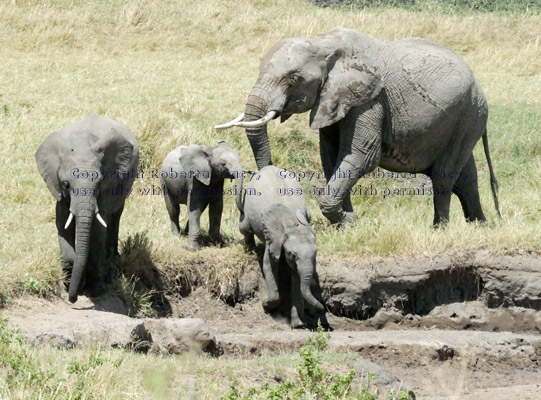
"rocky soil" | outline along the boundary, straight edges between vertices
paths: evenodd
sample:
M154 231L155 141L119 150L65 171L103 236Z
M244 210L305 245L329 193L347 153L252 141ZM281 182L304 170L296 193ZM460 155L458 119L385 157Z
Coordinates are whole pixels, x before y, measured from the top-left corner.
M367 261L355 259L320 259L318 267L320 288L314 288L324 300L328 310L326 317L333 331L329 343L331 349L354 351L360 360L353 366L360 372L372 371L377 374L379 385L384 388L413 387L418 399L541 399L541 257L534 255L496 257L484 252L464 256L420 257L406 260L391 258ZM131 349L135 351L177 354L190 349L205 351L220 357L250 357L263 351L278 352L298 349L311 333L307 330L291 330L283 316L264 314L261 304L265 289L256 264L246 269L231 293L221 300L204 287L194 287L182 297L171 299L173 314L182 318L137 319L128 317L128 308L115 296L92 300L83 297L73 306L62 297L52 302L30 298L20 299L4 312L27 340L38 345L46 342L61 348L84 346L93 342Z

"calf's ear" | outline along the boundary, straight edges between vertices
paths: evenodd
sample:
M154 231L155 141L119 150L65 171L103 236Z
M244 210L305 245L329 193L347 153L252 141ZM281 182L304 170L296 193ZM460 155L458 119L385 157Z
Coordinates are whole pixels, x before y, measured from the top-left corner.
M261 214L263 229L266 245L270 255L275 261L279 260L285 239L285 230L279 215L280 210L273 205L265 209Z
M186 172L191 172L196 179L207 186L210 184L212 170L210 162L211 154L204 150L202 146L192 144L182 150L182 153L179 160L183 168Z

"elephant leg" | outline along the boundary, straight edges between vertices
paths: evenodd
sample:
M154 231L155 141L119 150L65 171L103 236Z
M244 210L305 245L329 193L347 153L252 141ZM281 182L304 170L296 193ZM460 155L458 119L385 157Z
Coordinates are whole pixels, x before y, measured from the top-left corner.
M268 247L266 246L264 253L262 266L264 278L266 283L267 291L267 299L263 301L263 307L266 312L270 312L274 310L278 307L280 301L280 297L276 278L278 269L278 261L274 261L270 255Z
M300 280L299 276L296 272L292 271L291 276L291 286L292 294L291 317L290 324L292 328L297 329L305 327L304 321L304 300L300 288Z
M171 228L172 234L176 236L180 236L181 232L179 222L180 209L179 204L176 203L172 195L170 190L168 194L167 192L164 196L166 207L170 218Z
M244 213L242 213L240 217L239 224L239 229L244 238L245 245L249 247L254 247L255 245L255 241L254 234L251 229L250 225L247 218L246 218Z
M185 226L183 231L181 231L181 234L185 236L187 236L189 233L189 218L186 222Z
M91 297L96 297L102 294L105 290L105 268L106 252L107 230L108 229L96 221L93 222L91 230L89 255L85 273L86 271L86 277L84 289L84 293ZM102 216L109 226L111 222L111 218L104 214Z
M209 207L209 234L210 238L213 243L218 244L222 242L221 233L220 234L221 226L221 221L223 210L223 196L219 195L210 202ZM217 190L221 190L218 186Z
M338 157L333 174L319 199L321 211L330 222L341 224L352 222L358 217L352 212L344 209L343 202L351 194L350 190L362 175L372 171L378 166L381 156L381 135L384 112L383 107L379 102L373 101L351 110L345 118L339 122L340 134Z
M449 182L449 179L444 178L443 176L452 171L438 170L437 174L442 177L437 177L431 176L433 188L434 217L433 224L436 227L446 225L449 220L450 201L454 182ZM437 173L433 170L432 175Z
M328 127L320 129L320 156L324 173L327 183L329 182L333 175L337 161L339 149L339 128L337 123ZM344 199L342 207L347 212L353 212L353 207L352 207L350 194L348 194Z
M66 199L62 198L62 200L56 203L56 223L61 254L63 263L68 264L72 266L75 258L75 223L71 223L67 230L64 228L69 216L69 203Z
M474 158L472 154L466 163L453 187L453 193L457 195L461 203L466 220L470 222L475 221L485 222L486 220L485 216L482 210L479 195L477 170Z
M116 257L119 255L118 249L119 227L120 219L123 212L124 204L120 209L111 215L110 224L109 222L107 230L106 251L106 258L108 259Z
M73 221L67 229L64 228L69 216L69 203L66 199L62 198L62 200L56 203L56 223L60 250L63 275L63 281L66 289L68 289L74 262L75 260L75 224Z
M189 195L187 204L188 208L188 215L189 219L188 222L189 228L187 249L192 250L199 250L200 246L199 241L201 232L200 229L200 221L201 215L204 211L208 204L201 199L199 199L191 195Z

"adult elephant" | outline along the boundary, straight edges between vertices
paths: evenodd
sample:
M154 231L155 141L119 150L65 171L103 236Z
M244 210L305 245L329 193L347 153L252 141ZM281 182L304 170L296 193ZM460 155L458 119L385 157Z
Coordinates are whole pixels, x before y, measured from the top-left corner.
M269 121L280 116L282 123L292 115L310 110L310 127L319 130L321 159L327 183L319 198L321 212L333 223L347 223L356 220L350 198L350 190L360 177L380 166L390 171L428 174L432 179L434 198L434 225L448 222L451 193L459 197L467 221L485 221L479 198L476 166L472 152L477 141L482 137L490 174L492 191L497 210L497 183L491 165L486 132L487 104L483 91L466 64L451 50L427 40L416 38L386 41L363 35L353 30L339 27L318 36L287 38L276 43L261 61L259 76L248 98L244 113L232 121L215 127L221 129L237 126L246 128L258 168L272 164L266 126Z
M71 278L69 284L69 300L74 303L83 290L90 295L97 295L103 290L106 279L104 264L106 259L117 255L119 223L126 197L130 194L138 163L138 146L133 134L124 124L92 112L86 119L76 122L50 134L38 148L35 155L38 169L49 190L56 200L56 223L61 254L65 269L71 270Z

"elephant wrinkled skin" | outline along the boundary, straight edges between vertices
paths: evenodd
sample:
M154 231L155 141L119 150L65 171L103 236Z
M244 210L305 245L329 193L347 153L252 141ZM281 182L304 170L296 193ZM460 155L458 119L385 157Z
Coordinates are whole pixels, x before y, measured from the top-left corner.
M85 119L67 126L49 135L38 148L35 155L38 169L48 188L57 201L56 206L56 223L62 259L66 270L71 273L69 285L69 301L76 302L79 293L84 292L92 296L100 294L111 277L106 274L104 263L109 259L118 255L118 241L119 223L126 198L130 192L136 173L138 162L138 146L133 134L124 124L93 112Z
M277 308L281 300L277 282L279 274L283 274L288 265L291 270L291 327L296 328L304 327L304 300L320 313L324 311L324 307L311 293L310 285L316 274L316 235L309 223L311 217L299 184L293 178L286 178L275 166L268 166L261 169L246 186L244 200L239 208L241 212L239 227L247 245L254 244L254 234L265 244L262 268L267 288L267 298L263 303L265 310L270 312ZM287 193L297 193L292 195Z
M236 126L245 127L258 168L272 164L266 125L271 119L280 117L282 122L294 114L310 111L310 128L319 129L321 161L327 183L319 199L321 211L333 223L348 223L356 219L350 200L350 190L359 178L380 166L394 172L425 173L431 178L434 189L434 225L448 222L451 193L459 197L467 221L485 221L479 198L476 166L472 151L481 136L489 168L493 195L498 214L497 185L489 155L486 127L488 108L483 91L467 65L451 50L424 39L412 38L395 41L384 41L344 28L336 28L319 36L283 39L274 45L261 61L259 76L247 100L244 113L231 122L216 126L220 130Z

